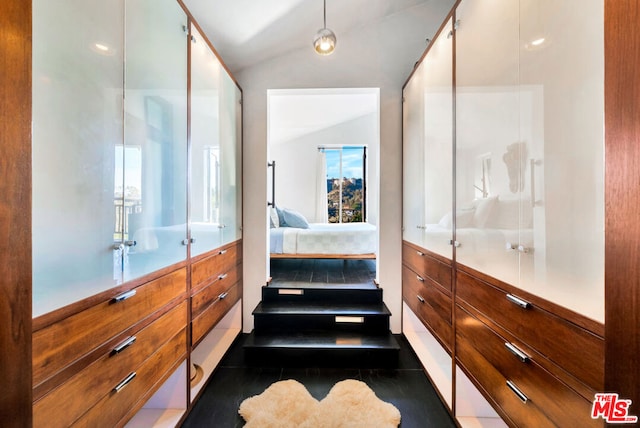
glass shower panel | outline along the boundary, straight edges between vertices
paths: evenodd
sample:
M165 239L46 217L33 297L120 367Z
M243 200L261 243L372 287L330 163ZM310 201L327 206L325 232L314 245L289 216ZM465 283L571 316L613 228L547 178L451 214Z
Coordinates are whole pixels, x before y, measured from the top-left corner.
M452 216L453 182L453 39L451 19L433 42L423 62L424 74L423 102L424 108L424 223L423 247L452 260L452 250L451 241L453 237Z
M604 322L604 56L603 2L535 0L520 0L520 115L521 141L524 147L523 178L520 239L520 280L522 288L600 322Z
M520 198L523 187L521 168L526 161L526 145L520 137L518 54L518 3L511 0L475 0L461 2L455 19L460 21L456 34L456 238L459 246L456 250L457 262L514 285L518 284Z
M218 59L196 27L191 25L191 33L193 37L191 45L191 209L191 255L195 256L219 247L222 243L221 215L222 175L222 158L220 138L220 107L222 67Z
M117 162L116 147L122 147L123 43L124 2L120 0L109 1L65 1L33 0L33 123L32 213L33 241L33 317L38 316L113 287L122 281L121 270L119 245L121 240L121 224L117 215L122 206L122 194L118 195L114 176L123 169Z
M241 237L241 185L242 181L240 164L241 158L241 128L237 119L241 112L241 92L231 77L225 71L221 77L221 92L219 109L220 113L220 142L222 153L222 214L222 244L233 242Z
M126 206L132 206L127 211L124 235L124 280L133 279L186 259L187 230L186 207L187 171L187 37L185 31L188 22L185 13L175 0L128 0L126 4L126 34L125 89L124 201Z
M411 78L406 85L403 91L403 225L403 240L419 246L424 246L423 238L425 225L424 216L425 199L424 172L425 106L424 101L425 83L426 82L424 61L415 70Z

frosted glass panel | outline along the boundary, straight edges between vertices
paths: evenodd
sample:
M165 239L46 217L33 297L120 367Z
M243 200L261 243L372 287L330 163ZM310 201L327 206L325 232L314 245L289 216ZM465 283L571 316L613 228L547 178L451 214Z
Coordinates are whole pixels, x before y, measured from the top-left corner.
M125 172L125 204L131 203L136 206L128 215L125 235L124 280L133 279L185 259L186 255L187 221L186 217L187 117L187 70L186 15L175 0L128 0L126 5L125 122L124 166Z
M119 238L115 214L122 205L122 197L117 196L114 175L123 169L116 164L116 147L122 146L123 36L124 1L65 1L33 0L33 7L33 224L33 316L38 316L110 288L122 281L119 253L113 250L115 241Z
M461 2L456 17L461 21L456 33L456 207L457 213L456 240L461 245L455 250L458 263L474 268L511 284L518 284L518 250L507 249L508 244L518 246L522 186L520 168L524 158L520 121L520 93L518 83L518 3L511 0L477 0Z
M224 71L219 61L196 28L192 26L191 31L195 41L191 45L191 165L191 235L193 239L191 254L197 255L219 247L222 243L222 231L221 226L222 212L222 158L220 136L220 117L221 75Z
M603 2L594 2L537 0L477 0L463 2L459 8L460 27L457 32L457 88L456 92L457 146L456 200L458 207L472 213L473 223L467 228L460 226L456 233L461 246L457 250L457 261L598 321L604 322L604 166L603 111L604 77Z
M521 218L521 244L528 252L521 254L521 287L527 290L604 323L604 34L603 1L583 1L520 0L520 58L521 140L526 146L523 168L523 204L532 215Z
M424 108L423 97L425 81L424 68L422 63L415 71L411 79L404 88L403 95L404 100L403 107L403 239L419 246L423 246L425 188L424 187Z
M424 84L423 94L424 116L424 212L423 247L451 259L452 251L451 241L453 236L452 217L453 181L453 90L452 86L453 72L453 50L452 25L449 21L431 47L423 62Z
M241 238L241 185L242 181L240 164L241 156L241 126L237 118L241 116L241 92L229 75L225 73L222 77L220 104L220 138L223 159L222 170L222 219L223 243L229 243Z

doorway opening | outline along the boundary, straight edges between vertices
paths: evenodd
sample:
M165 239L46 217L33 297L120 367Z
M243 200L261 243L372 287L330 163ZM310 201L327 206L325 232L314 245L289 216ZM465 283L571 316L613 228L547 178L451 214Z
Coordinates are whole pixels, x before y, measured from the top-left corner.
M268 147L269 167L267 172L270 234L269 243L270 264L269 269L272 283L295 282L297 287L308 284L374 284L377 276L379 181L379 88L342 88L338 89L281 89L268 91Z

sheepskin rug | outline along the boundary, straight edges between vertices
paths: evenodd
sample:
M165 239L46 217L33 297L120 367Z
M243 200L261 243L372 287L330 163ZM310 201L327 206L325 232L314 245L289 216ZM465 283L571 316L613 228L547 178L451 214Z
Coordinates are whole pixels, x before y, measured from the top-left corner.
M396 407L379 399L375 394L364 382L350 379L339 382L333 386L328 395L320 402L311 396L305 387L295 380L286 380L277 382L268 387L262 394L245 399L240 405L239 412L246 422L245 428L397 428L401 419L400 413Z

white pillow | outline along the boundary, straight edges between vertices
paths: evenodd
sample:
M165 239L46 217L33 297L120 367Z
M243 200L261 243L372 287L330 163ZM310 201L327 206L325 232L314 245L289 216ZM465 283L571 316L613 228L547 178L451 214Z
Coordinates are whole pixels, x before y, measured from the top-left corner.
M269 210L270 222L270 227L272 228L276 228L280 227L280 223L278 214L276 209L272 207L271 206Z
M456 211L456 228L467 228L473 226L473 222L475 209L472 207L470 208L461 208ZM443 228L450 229L453 227L452 222L452 213L448 212L439 221L438 225Z

